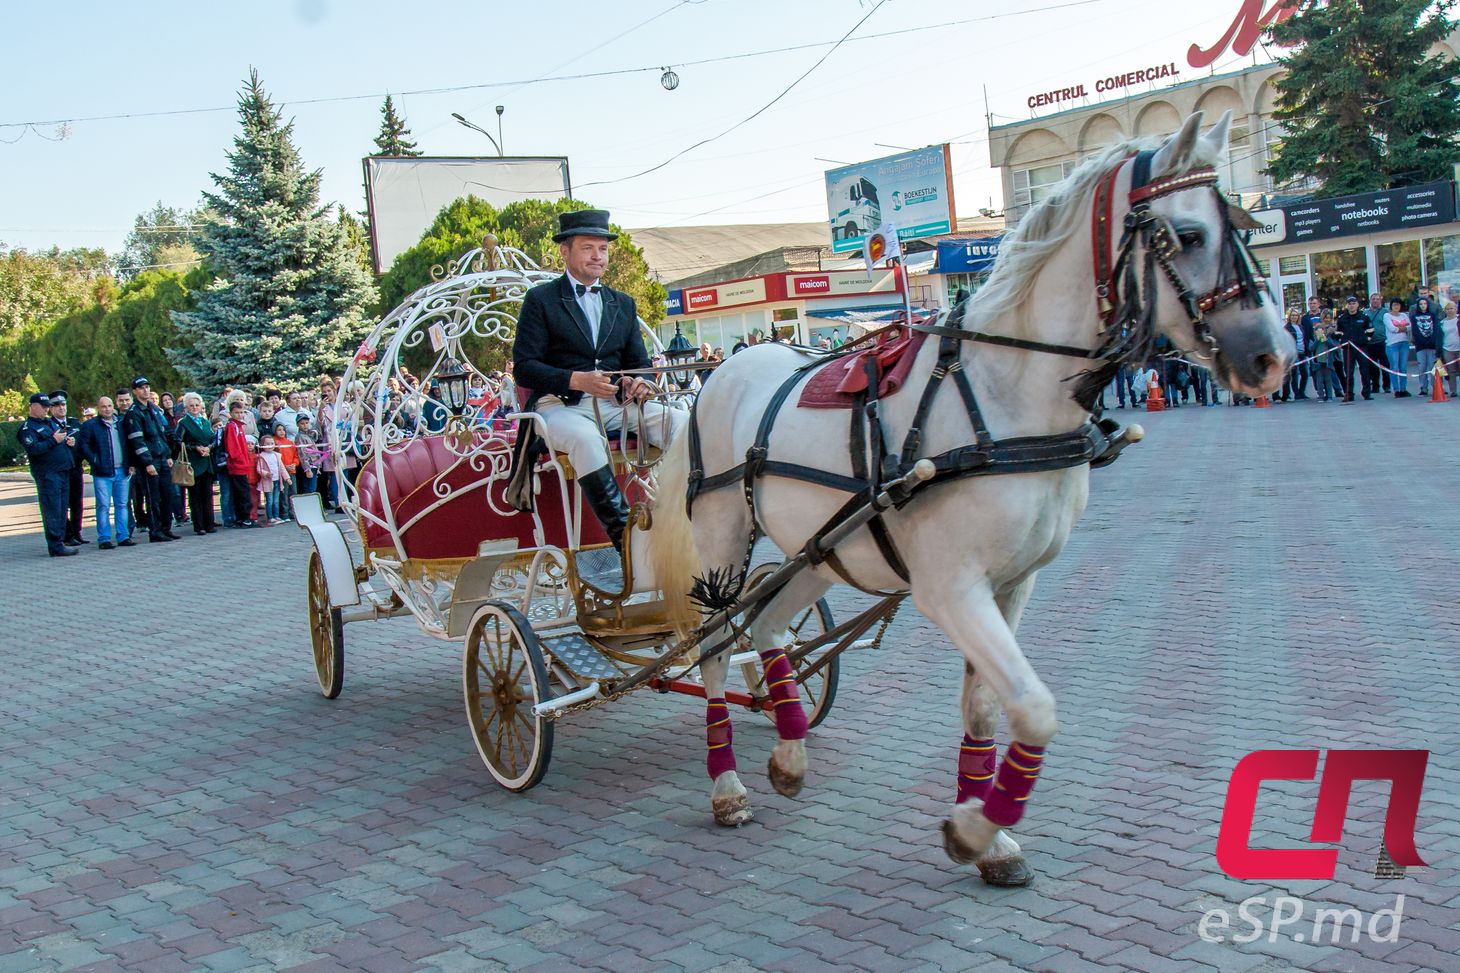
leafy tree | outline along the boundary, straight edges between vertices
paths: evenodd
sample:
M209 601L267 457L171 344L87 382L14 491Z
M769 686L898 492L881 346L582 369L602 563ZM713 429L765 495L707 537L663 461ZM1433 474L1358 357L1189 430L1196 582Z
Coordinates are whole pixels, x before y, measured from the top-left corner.
M544 269L563 269L558 245L552 241L560 213L593 207L585 202L565 198L554 202L532 200L516 201L499 210L479 198L472 196L458 199L443 209L417 245L399 255L380 282L381 304L386 311L394 308L414 291L430 282L433 265L445 265L481 243L484 234L495 233L502 245L519 248ZM666 292L662 285L651 279L641 251L622 228L612 227L619 237L610 249L610 258L603 282L635 298L639 315L652 326L663 318Z
M151 209L137 216L134 221L134 227L124 242L123 249L115 258L115 272L119 279L129 279L144 270L162 267L186 268L200 260L200 256L192 243L191 225L202 218L202 213L167 206L159 200Z
M1274 116L1284 128L1281 143L1268 171L1280 184L1311 176L1321 183L1318 196L1335 196L1409 185L1451 176L1455 143L1460 134L1460 93L1456 60L1447 53L1430 54L1455 26L1449 15L1456 0L1298 0L1298 13L1268 30L1273 41L1296 48L1279 62L1287 69L1274 83L1278 93Z
M226 174L212 176L218 192L203 196L215 217L206 221L196 240L218 278L199 294L195 311L173 313L182 344L171 351L171 359L185 378L210 390L228 383L255 383L264 379L301 384L343 364L367 330L364 312L372 296L368 279L341 225L319 201L320 170L307 171L292 140L293 122L285 123L261 85L256 69L238 98L242 132L235 139Z
M36 377L46 389L65 388L77 402L88 403L141 375L147 376L157 390L180 394L187 386L170 362L168 350L181 343L170 312L192 308L194 291L208 284L208 273L200 269L185 274L169 268L143 271L106 302L96 304L58 319L37 342L35 354Z
M9 249L0 243L0 390L24 390L27 378L34 370L37 347L56 319L95 303L109 301L116 294L107 256L102 249L51 250L44 252Z
M387 95L381 109L382 118L381 129L374 141L378 151L371 155L390 157L418 157L423 154L417 149L417 143L408 137L412 134L405 124L404 118L397 114L391 95Z

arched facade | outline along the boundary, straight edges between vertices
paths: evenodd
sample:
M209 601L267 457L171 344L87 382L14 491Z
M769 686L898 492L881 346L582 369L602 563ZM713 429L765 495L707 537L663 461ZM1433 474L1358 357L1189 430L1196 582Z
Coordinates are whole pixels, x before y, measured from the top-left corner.
M1135 134L1139 136L1164 136L1176 132L1180 127L1185 116L1168 101L1160 100L1148 104L1141 108L1136 117Z
M1125 130L1113 115L1101 113L1093 116L1085 123L1079 134L1077 152L1078 156L1082 159L1101 152L1126 138Z

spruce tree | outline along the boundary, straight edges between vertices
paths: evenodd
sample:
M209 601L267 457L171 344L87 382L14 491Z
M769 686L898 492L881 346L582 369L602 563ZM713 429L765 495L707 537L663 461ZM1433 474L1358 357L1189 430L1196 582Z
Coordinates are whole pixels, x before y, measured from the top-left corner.
M406 126L403 118L397 114L391 96L387 95L381 109L382 119L380 134L374 140L378 150L374 155L388 157L418 157L423 154L417 149L417 143L409 139L411 132Z
M1273 117L1283 126L1280 146L1267 172L1280 184L1310 176L1321 183L1317 196L1336 196L1403 186L1449 177L1457 154L1454 147L1460 134L1460 89L1456 81L1457 60L1445 54L1430 53L1455 27L1449 16L1456 0L1300 0L1297 14L1269 30L1274 42L1297 47L1279 61L1286 70L1274 83L1278 93Z
M235 138L225 175L212 174L218 192L204 194L211 215L198 235L198 246L218 279L199 294L194 311L173 313L185 346L169 351L179 370L192 382L208 388L265 381L301 385L342 366L369 327L364 311L373 298L373 285L331 208L319 205L320 170L307 171L292 140L293 122L284 123L253 70L238 102L242 132Z

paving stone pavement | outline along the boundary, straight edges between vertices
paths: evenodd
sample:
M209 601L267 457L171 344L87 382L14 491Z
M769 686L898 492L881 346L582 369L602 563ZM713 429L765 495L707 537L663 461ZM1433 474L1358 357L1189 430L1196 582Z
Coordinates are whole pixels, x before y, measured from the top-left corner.
M1348 406L1301 403L1263 411L1191 408L1145 417L1150 439L1092 478L1092 502L1063 557L1044 572L1021 629L1025 650L1059 699L1061 728L1018 836L1040 876L1031 889L993 890L943 856L937 829L953 791L961 662L944 638L907 606L880 651L848 655L834 712L811 737L809 786L796 801L775 795L761 769L775 735L762 716L736 714L736 744L757 820L739 831L718 830L709 819L699 702L645 693L561 725L548 778L524 796L500 791L478 762L462 713L458 647L423 636L406 620L349 625L345 694L333 703L317 695L304 621L305 536L288 527L45 560L25 482L0 482L0 573L9 594L0 633L0 973L40 970L790 970L1457 970L1460 941L1456 629L1460 626L1453 544L1460 531L1453 449L1460 405L1386 401ZM1373 878L1387 787L1358 784L1336 881L1274 885L1226 879L1213 858L1228 776L1242 754L1262 748L1423 748L1432 751L1417 844L1430 865L1388 882ZM1307 908L1405 909L1397 942L1313 944L1305 922L1247 944L1202 942L1196 928L1205 910L1281 893L1301 896ZM1255 844L1298 844L1307 838L1317 785L1287 781L1263 788ZM861 602L854 592L833 597L839 615Z

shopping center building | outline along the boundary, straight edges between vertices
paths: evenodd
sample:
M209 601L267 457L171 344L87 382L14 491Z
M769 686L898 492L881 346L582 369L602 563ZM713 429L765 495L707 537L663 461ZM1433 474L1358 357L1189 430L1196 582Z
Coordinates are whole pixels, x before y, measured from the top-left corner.
M1209 124L1229 110L1233 113L1228 156L1220 167L1223 188L1263 222L1252 243L1273 288L1287 306L1302 305L1309 295L1340 305L1347 293L1410 297L1419 283L1460 294L1460 223L1456 222L1454 179L1401 190L1295 203L1282 201L1302 198L1313 186L1278 186L1264 173L1280 138L1280 127L1272 118L1279 65L1265 64L1184 81L1173 63L1157 83L1171 76L1177 82L990 128L990 164L1001 170L1006 216L1010 229L1082 161L1129 137L1171 135L1191 112L1201 110ZM1131 91L1129 74L1028 96L1030 110L1082 100L1087 91ZM1453 57L1460 35L1452 34L1445 46Z

